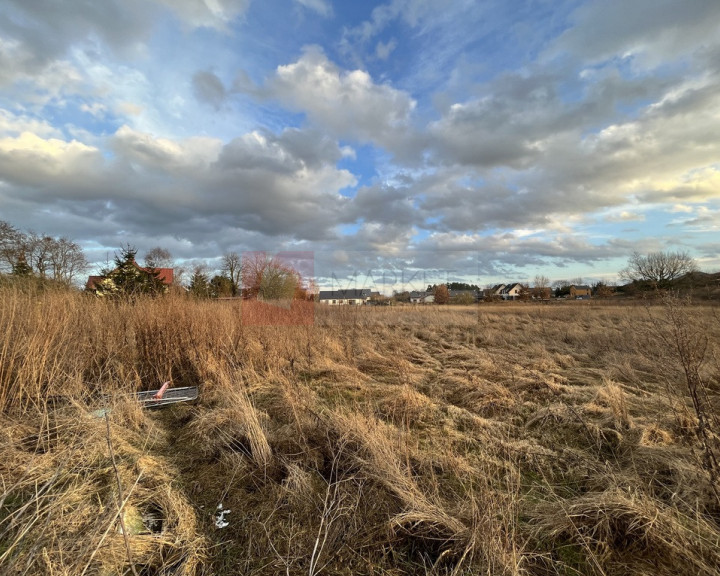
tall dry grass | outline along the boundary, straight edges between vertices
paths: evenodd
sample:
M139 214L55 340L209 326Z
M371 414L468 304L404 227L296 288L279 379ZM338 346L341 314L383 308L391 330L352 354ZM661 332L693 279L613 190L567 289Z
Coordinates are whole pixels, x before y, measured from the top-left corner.
M464 307L342 308L274 307L230 301L212 302L173 297L130 302L97 300L84 294L0 289L0 572L10 574L356 574L714 574L720 564L720 511L709 449L715 449L719 383L717 357L720 326L709 307L556 306L523 304ZM143 412L131 397L135 391L154 388L169 378L175 386L199 385L198 403ZM688 370L679 341L704 354ZM228 525L216 528L220 505ZM677 326L700 338L683 340Z

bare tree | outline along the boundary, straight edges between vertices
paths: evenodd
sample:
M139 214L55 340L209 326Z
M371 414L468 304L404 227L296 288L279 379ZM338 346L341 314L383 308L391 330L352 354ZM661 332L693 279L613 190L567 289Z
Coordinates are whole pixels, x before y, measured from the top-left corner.
M50 269L53 279L69 284L73 282L78 275L82 274L87 270L88 262L81 247L76 243L64 237L54 241L51 250L48 255Z
M257 251L259 252L248 252L244 253L242 261L242 268L241 273L242 285L248 295L255 297L258 295L263 279L266 270L269 266L270 258L265 252Z
M172 268L174 264L171 253L167 249L157 246L146 253L144 260L146 267L155 269L160 268Z
M173 285L179 286L182 285L186 270L183 266L178 266L175 262L170 251L164 248L158 246L153 248L145 254L144 259L145 268L156 270L163 268L169 268L173 269Z
M235 252L224 253L222 260L222 272L226 277L230 279L232 286L232 296L236 295L239 289L242 271L242 262L240 256Z
M26 235L22 246L24 257L36 275L44 279L50 279L68 284L72 283L78 275L84 273L88 267L88 263L82 249L76 242L64 237L56 238L32 232Z
M39 235L31 231L26 237L23 248L25 257L27 262L36 274L41 278L47 278L50 266L51 254L54 248L55 241L52 237Z
M534 298L541 300L549 300L551 295L550 282L549 278L543 275L536 275L534 280L532 294Z
M596 297L601 298L608 298L612 297L614 291L613 287L603 282L598 282L594 288L594 293Z
M249 252L243 254L242 265L242 286L248 296L253 297L260 297L265 300L292 299L295 295L296 290L301 286L302 280L300 275L291 264L278 257L272 257L263 252Z
M8 272L11 271L17 262L18 257L22 251L22 247L24 242L24 235L12 225L4 221L0 220L0 272L4 271Z
M661 251L643 255L635 251L629 258L627 267L620 271L619 275L622 280L631 282L638 281L645 281L659 287L664 286L688 273L698 270L697 263L686 251L670 252Z
M319 289L314 279L311 278L306 280L305 298L309 300L315 300L319 293Z
M0 270L14 270L23 269L44 279L50 279L70 284L76 277L87 269L88 263L81 247L76 243L64 237L58 238L32 232L24 234L6 222L0 221Z
M532 292L530 288L527 284L522 284L521 283L520 288L518 295L518 299L522 301L529 301L532 295Z

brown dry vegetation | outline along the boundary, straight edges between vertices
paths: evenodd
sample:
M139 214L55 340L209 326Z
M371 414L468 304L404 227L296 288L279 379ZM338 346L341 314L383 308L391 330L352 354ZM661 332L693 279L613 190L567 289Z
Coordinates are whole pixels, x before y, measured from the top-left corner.
M247 321L237 303L165 299L113 303L75 294L4 289L0 294L0 573L4 574L102 575L289 574L716 574L720 561L720 504L717 493L718 341L720 325L712 308L687 306L677 301L651 307L511 305L468 307L316 309L313 324L262 327L261 307ZM156 387L170 377L175 386L200 385L199 402L155 411L141 411L129 394ZM213 518L219 504L229 510L227 528L216 528ZM107 419L92 411L110 407Z

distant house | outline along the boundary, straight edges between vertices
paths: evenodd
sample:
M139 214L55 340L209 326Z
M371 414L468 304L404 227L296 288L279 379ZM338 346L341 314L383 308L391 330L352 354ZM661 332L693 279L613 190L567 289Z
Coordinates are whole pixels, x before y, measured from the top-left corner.
M575 299L585 299L591 297L591 287L587 285L570 285L570 298Z
M338 290L320 291L318 301L323 304L330 305L363 305L370 301L372 293L370 289L347 289L343 290Z
M421 302L426 293L425 292L411 291L409 294L410 299L410 303L415 304L417 304Z
M500 291L500 297L504 300L514 300L519 297L523 287L520 283L511 283L504 286Z
M497 300L501 298L501 291L505 288L506 284L497 284L492 287L484 289L482 292L482 296L484 300L489 301Z
M104 276L90 275L86 283L85 288L86 291L94 291L100 287L100 283L106 278Z
M414 291L410 293L410 302L414 304L426 304L434 302L434 294L431 290L430 292L426 291L424 292Z
M144 274L150 276L154 274L157 279L166 287L172 286L174 279L174 268L147 268L139 266L137 263L133 262L134 267L138 275ZM86 291L97 292L103 288L107 289L106 283L112 280L113 276L117 273L117 267L104 276L100 275L93 275L89 276L85 286Z

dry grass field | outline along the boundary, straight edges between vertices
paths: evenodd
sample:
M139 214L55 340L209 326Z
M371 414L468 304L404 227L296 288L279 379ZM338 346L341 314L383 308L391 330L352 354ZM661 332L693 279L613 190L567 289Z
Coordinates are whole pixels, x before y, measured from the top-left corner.
M225 302L195 301L177 297L131 302L108 302L79 294L0 290L0 573L7 575L135 575L339 574L636 575L717 574L720 563L720 504L717 466L720 394L720 319L716 310L669 299L651 306L502 304L467 307L294 308L277 312ZM158 410L141 410L131 393L156 388L170 378L175 386L199 385L199 401ZM279 325L295 314L300 325Z

